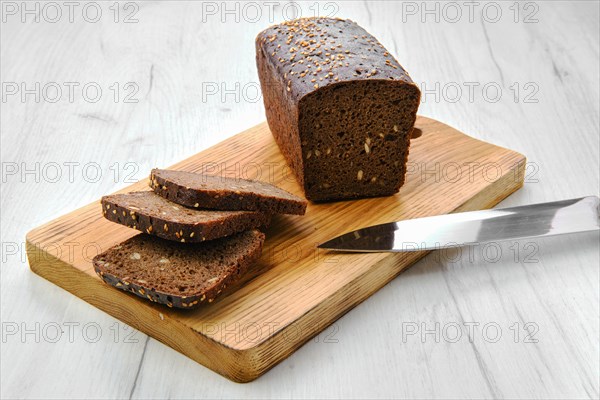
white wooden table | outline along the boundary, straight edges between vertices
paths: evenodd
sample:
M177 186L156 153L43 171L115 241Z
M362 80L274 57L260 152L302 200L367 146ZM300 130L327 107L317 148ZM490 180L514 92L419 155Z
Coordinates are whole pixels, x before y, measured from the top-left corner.
M353 18L379 38L401 62L425 91L419 113L441 120L473 136L525 153L529 163L526 186L501 204L507 206L578 197L599 192L599 3L595 1L483 2L478 4L429 2L312 2L202 3L194 1L129 3L97 2L53 3L4 1L1 5L1 120L2 144L1 393L2 398L215 398L393 397L408 398L599 398L599 235L595 233L503 244L493 254L479 249L432 253L255 382L236 385L31 273L25 260L24 237L31 228L144 177L152 167L169 165L265 119L262 100L258 97L253 38L262 28L290 16L322 14Z

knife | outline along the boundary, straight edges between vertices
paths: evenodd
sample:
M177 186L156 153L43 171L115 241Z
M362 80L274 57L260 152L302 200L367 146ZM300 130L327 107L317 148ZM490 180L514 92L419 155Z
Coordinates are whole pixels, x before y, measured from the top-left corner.
M600 200L596 195L581 198L507 208L458 213L399 221L367 227L344 234L319 245L323 249L353 252L393 252L433 250L513 239L533 238L589 231L600 230Z

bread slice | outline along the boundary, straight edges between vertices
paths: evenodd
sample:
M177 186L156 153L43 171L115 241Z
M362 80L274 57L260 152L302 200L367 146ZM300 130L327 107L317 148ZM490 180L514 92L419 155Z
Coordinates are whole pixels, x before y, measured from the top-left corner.
M271 184L259 181L204 175L181 171L158 169L153 169L150 176L150 187L158 194L176 203L189 207L223 210L237 210L260 211L268 213L293 214L304 215L308 204L305 200Z
M194 308L205 302L212 302L228 286L237 281L260 256L265 235L257 230L250 230L232 236L202 243L184 244L165 240L145 234L140 234L94 257L93 261L94 269L103 281L119 289L133 293L143 298L172 307L189 309Z
M215 239L269 224L270 220L270 215L258 212L242 211L214 211L190 209L169 201L151 191L125 193L105 196L101 199L103 214L108 220L127 226L131 228L169 240L192 243Z

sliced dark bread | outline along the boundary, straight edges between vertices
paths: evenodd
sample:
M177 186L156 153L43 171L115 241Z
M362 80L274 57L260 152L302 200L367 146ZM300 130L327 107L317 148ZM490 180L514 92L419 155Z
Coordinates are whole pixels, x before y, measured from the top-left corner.
M96 273L107 283L119 289L133 293L143 298L172 307L181 308L194 308L205 302L211 302L229 285L237 281L260 256L265 235L257 230L250 230L235 235L203 243L185 244L169 241L148 235L140 234L94 257L93 262Z
M174 203L150 191L142 191L123 194L116 194L103 197L101 201L104 216L109 220L149 234L155 235L165 239L191 243L214 239L230 235L250 229L266 225L270 222L270 215L258 212L242 211L229 211L199 210L187 208Z
M307 207L307 201L280 188L265 182L205 175L181 171L153 169L150 176L150 187L158 194L174 202L188 207L224 210L237 210L260 211L272 214L274 213L304 215Z

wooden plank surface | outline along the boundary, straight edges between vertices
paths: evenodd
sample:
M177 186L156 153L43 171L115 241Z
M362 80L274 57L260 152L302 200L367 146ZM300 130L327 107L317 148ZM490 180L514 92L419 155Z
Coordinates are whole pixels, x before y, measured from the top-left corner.
M434 120L419 117L415 125L421 136L412 140L406 183L397 196L309 205L305 216L277 216L267 231L264 254L245 285L224 298L197 310L174 310L151 303L103 284L92 269L91 257L139 233L103 218L97 201L29 232L27 236L28 260L33 271L123 321L145 332L204 365L235 381L247 382L259 376L388 282L401 271L426 254L422 252L400 254L384 253L353 254L318 251L316 245L349 230L392 221L491 207L522 186L525 172L525 157L518 153L476 140ZM302 196L265 122L177 164L172 168L236 178L262 179ZM146 179L124 190L128 191L148 188ZM83 251L67 252L68 247L78 247Z
M486 256L481 249L431 253L259 379L245 385L237 385L32 273L25 255L25 234L33 228L141 179L154 165L171 165L264 120L263 104L250 90L257 82L252 40L263 27L282 20L287 1L278 2L270 19L267 3L258 2L263 16L257 21L249 11L203 16L201 1L175 2L140 2L136 23L115 23L109 2L102 2L103 16L97 24L81 20L81 3L71 23L65 6L62 20L52 23L9 14L0 24L0 81L27 84L54 82L100 83L105 95L97 104L83 100L79 89L71 103L66 93L55 103L15 94L0 102L0 149L3 171L0 200L2 256L0 306L3 331L17 329L0 342L0 398L206 398L599 398L600 294L598 234L587 234L499 244L500 258ZM442 18L442 2L425 2L434 12L423 22L423 2L416 2L416 15L405 15L413 1L337 1L336 15L356 20L391 49L416 82L432 92L423 98L419 113L442 121L479 139L519 151L529 158L525 186L500 204L512 206L599 194L600 109L599 10L598 1L523 1L515 23L513 1L480 2L470 22L467 3L458 2L463 17L458 22ZM464 329L459 341L422 334L422 328L437 330L458 324ZM502 10L502 18L493 22L482 18L482 7L495 2ZM483 325L496 323L503 329L500 341L490 341L482 334ZM129 81L138 84L137 103L123 103L124 85ZM503 92L499 100L482 97L483 85L499 84ZM324 15L326 2L294 2L308 16L317 4ZM222 90L203 97L206 84L238 90L224 97ZM532 341L525 342L523 327L527 322L538 328ZM118 81L122 96L115 102L108 87ZM65 331L57 341L50 334L57 324ZM52 163L60 164L58 180L51 172ZM450 89L457 85L464 89L458 99ZM467 83L479 84L470 99ZM535 10L534 21L524 22L523 17ZM402 337L416 323L418 333ZM77 163L71 176L65 162ZM464 324L476 323L472 336ZM510 327L519 328L517 341ZM81 170L89 164L88 177ZM7 173L16 164L16 174ZM122 16L132 11L121 8Z

